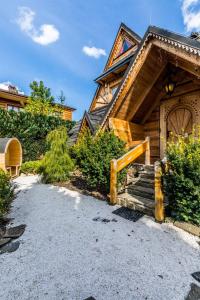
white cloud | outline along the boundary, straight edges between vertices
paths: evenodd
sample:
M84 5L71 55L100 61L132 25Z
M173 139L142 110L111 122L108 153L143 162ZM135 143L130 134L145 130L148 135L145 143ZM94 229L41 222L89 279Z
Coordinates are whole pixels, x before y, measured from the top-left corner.
M33 41L41 45L47 45L56 42L59 38L60 34L58 30L56 29L54 25L48 24L44 24L39 27L39 29L36 28L34 24L35 12L33 11L28 7L19 7L19 16L17 20L16 21L22 31L26 33Z
M93 57L97 59L101 56L106 56L106 53L104 49L93 47L84 46L82 50L87 56Z
M182 3L182 8L183 20L187 31L199 31L200 29L200 8L198 7L196 7L200 4L200 0L183 0Z

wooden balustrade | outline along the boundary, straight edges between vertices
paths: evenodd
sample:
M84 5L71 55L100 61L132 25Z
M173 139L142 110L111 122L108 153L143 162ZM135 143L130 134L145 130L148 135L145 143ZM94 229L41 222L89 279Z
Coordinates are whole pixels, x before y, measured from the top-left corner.
M123 169L138 158L140 156L144 153L145 153L145 163L146 165L150 165L150 141L149 137L145 137L147 138L139 144L136 141L137 146L124 155L122 157L118 159L114 159L111 161L110 174L110 200L111 204L116 204L117 198L117 173Z

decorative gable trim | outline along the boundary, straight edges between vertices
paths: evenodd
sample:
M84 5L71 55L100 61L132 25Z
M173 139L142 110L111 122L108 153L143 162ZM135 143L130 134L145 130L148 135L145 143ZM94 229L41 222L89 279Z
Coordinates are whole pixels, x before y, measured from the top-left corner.
M177 40L179 39L177 38L167 37L162 34L152 32L151 30L154 30L154 27L149 27L137 52L133 58L133 60L131 64L130 62L130 66L125 74L124 80L122 82L120 87L119 85L118 91L115 95L111 104L108 110L100 127L100 129L104 127L107 120L113 109L115 104L119 98L127 83L131 75L134 68L148 44L150 39L155 39L172 46L180 50L181 49L186 52L196 56L200 58L200 42L196 42L199 44L199 47L191 45L189 45L189 43L191 39L187 38L168 32L170 34L179 37L181 37L181 39L185 39L185 42ZM160 29L155 27L155 31Z

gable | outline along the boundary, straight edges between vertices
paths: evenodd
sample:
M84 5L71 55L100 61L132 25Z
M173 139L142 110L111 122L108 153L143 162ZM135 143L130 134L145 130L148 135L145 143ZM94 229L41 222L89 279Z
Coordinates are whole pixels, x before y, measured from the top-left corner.
M136 51L141 40L141 38L135 33L125 25L122 22L119 29L113 45L107 62L104 71L108 69L130 54L132 54Z
M109 117L116 117L128 120L132 120L133 116L137 113L138 109L149 92L151 92L153 101L158 93L157 89L153 88L154 82L156 82L164 69L167 62L171 63L185 70L198 77L200 77L200 42L192 40L191 38L184 37L156 27L149 27L138 50L131 63L115 97L114 97L101 126L104 127L107 123Z

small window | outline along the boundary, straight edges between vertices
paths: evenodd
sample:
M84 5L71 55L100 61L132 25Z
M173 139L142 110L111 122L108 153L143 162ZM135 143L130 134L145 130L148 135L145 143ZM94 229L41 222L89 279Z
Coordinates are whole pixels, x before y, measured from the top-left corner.
M11 105L8 105L7 108L8 111L12 111L11 110L18 112L20 111L20 107L15 106Z
M122 45L118 54L118 56L122 54L128 50L132 45L127 39L124 39Z

